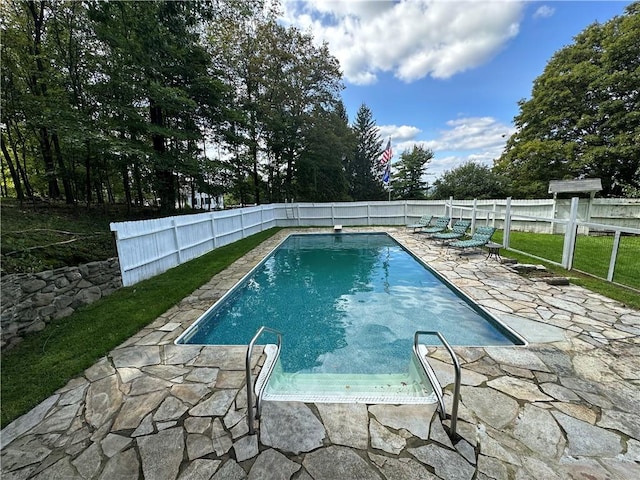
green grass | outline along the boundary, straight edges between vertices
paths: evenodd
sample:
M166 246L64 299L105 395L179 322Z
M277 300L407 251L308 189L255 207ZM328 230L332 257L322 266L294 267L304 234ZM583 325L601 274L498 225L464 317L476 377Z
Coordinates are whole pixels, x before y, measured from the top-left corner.
M542 263L550 270L563 276L570 278L571 282L621 302L630 307L640 309L640 294L636 291L590 276L596 275L606 279L613 242L613 237L579 235L577 239L574 257L574 269L568 271L554 264L538 260L528 256L511 251L505 252L506 256L517 259L521 263ZM510 241L510 247L533 255L560 263L562 259L564 236L538 233L511 232ZM614 281L636 289L640 289L640 262L636 259L640 258L640 237L622 237L615 270ZM503 239L503 231L499 230L494 235L492 240L501 243ZM582 272L590 274L585 276Z
M29 410L45 399L69 380L91 366L94 362L144 327L236 260L276 233L280 229L274 228L217 249L199 258L170 270L156 277L139 283L134 286L120 289L109 296L76 312L62 321L50 325L43 331L29 335L16 347L2 354L1 385L1 421L2 427Z

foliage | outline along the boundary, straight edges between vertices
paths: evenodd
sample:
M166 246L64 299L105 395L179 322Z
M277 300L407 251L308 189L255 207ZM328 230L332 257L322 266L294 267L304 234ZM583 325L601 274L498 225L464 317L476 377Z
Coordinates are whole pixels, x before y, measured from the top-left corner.
M95 203L156 204L168 212L196 190L218 194L230 193L242 203L291 199L307 179L298 178L298 162L304 153L317 148L309 144L311 137L318 138L318 121L337 108L342 83L337 60L329 54L326 44L317 46L310 35L277 23L273 10L265 9L263 1L165 2L116 2L28 1L3 3L2 82L3 86L1 152L4 180L2 194L14 193L20 199L37 195L70 203ZM217 157L209 161L213 145Z
M446 172L438 179L434 183L434 190L432 198L437 199L447 199L451 196L458 199L477 199L500 198L505 196L508 188L508 181L505 177L495 173L488 167L471 162L467 162L462 165L452 170Z
M352 128L355 138L356 145L353 153L345 159L345 167L350 197L356 201L381 200L385 198L385 193L382 181L383 168L379 160L382 153L382 141L372 113L368 106L362 104L358 111Z
M406 150L401 154L400 159L394 166L396 170L392 175L393 194L396 199L425 199L427 195L427 183L424 177L427 167L433 156L433 152L415 144L411 151Z
M520 113L514 118L518 131L509 139L504 152L495 165L496 172L507 175L513 180L513 196L533 197L546 195L549 179L602 178L604 196L621 195L640 187L640 178L637 174L640 164L640 56L640 2L628 6L624 15L618 16L604 24L592 24L576 37L574 43L560 50L551 58L542 75L534 81L531 99L519 101Z
M307 140L307 147L302 151L298 162L296 192L300 201L319 202L344 201L348 200L348 185L343 165L344 161L354 149L354 136L349 124L344 106L340 101L334 111L318 110L311 116L306 136Z
M27 336L24 341L2 355L2 393L2 427L20 415L32 408L111 350L144 327L236 260L279 230L270 229L229 245L221 247L197 259L174 268L160 275L131 287L123 288L95 303L81 309L63 321L49 325L47 329Z

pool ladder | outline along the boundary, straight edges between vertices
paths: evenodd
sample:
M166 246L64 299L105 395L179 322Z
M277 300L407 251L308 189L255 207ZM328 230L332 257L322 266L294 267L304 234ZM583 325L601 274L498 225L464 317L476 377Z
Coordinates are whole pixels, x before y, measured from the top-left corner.
M461 368L457 356L449 344L441 333L437 331L416 331L414 335L413 351L426 374L428 379L431 384L438 401L440 418L443 422L446 418L446 408L444 402L443 389L432 367L418 351L419 339L420 335L426 335L437 336L452 358L455 374L453 398L451 413L450 437L455 440L456 438L457 419L461 379Z
M282 333L276 330L262 325L253 337L247 348L245 364L247 405L247 419L249 434L253 435L255 431L254 420L259 419L261 414L262 394L272 373L280 354L282 339ZM456 439L457 417L461 379L461 368L457 356L442 334L437 331L416 331L414 335L413 351L424 371L437 397L439 414L442 421L446 420L446 408L444 402L443 389L433 369L419 351L419 336L424 335L437 336L452 358L455 374L453 398L451 413L450 438ZM277 335L276 353L271 362L264 366L268 369L265 375L261 376L261 382L255 385L256 405L255 416L253 410L253 385L251 369L251 359L254 346L259 337L266 332Z
M255 433L254 420L260 418L261 412L261 408L262 394L280 354L282 337L281 332L262 325L257 331L247 348L245 365L246 379L247 411L247 419L249 434L252 435ZM267 368L266 375L260 377L263 380L255 385L256 405L256 411L254 416L253 409L253 387L251 368L251 357L253 352L253 348L255 343L261 335L266 332L272 333L277 336L277 344L275 356L271 362L264 366Z

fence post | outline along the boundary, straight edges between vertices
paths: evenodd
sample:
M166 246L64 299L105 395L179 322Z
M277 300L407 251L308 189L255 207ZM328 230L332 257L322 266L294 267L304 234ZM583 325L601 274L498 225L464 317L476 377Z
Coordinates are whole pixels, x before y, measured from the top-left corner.
M569 220L566 226L563 248L562 265L566 270L571 270L573 261L574 251L576 239L577 227L578 198L574 196L571 200L571 207Z
M332 203L331 206L331 225L336 225L335 218L335 203Z
M510 246L510 240L511 218L511 197L507 197L505 207L505 212L503 236L503 247L507 250Z
M172 228L174 236L175 248L178 255L178 264L182 264L182 257L181 250L179 242L178 231L175 218L173 218L172 221Z
M497 204L496 200L493 201L492 216L492 221L491 226L494 227L496 226L496 216Z
M217 248L217 238L215 226L215 219L214 212L210 212L209 215L210 215L212 232L213 246L214 249Z
M616 230L614 235L614 239L612 251L609 268L607 276L607 280L612 283L615 270L615 266L619 247L621 232L620 230Z
M477 200L478 199L474 198L473 203L471 219L471 232L475 232L475 228L477 211Z

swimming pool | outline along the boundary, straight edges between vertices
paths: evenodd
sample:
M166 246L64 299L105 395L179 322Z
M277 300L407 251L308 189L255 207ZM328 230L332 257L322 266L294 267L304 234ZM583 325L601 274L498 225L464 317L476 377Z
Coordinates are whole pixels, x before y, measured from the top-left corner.
M418 330L437 330L443 332L450 344L475 346L523 344L519 338L454 288L435 272L419 261L386 233L366 234L295 234L288 237L240 282L177 340L177 344L247 345L260 326L265 325L284 333L279 365L273 383L291 390L293 381L310 390L331 378L347 384L352 392L360 384L367 385L376 376L402 384L421 380L411 360L413 333Z

